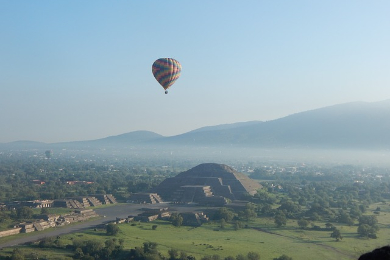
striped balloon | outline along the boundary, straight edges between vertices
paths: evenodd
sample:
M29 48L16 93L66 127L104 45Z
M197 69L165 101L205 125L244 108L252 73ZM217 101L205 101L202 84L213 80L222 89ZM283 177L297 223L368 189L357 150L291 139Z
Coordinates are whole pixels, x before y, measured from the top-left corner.
M170 58L160 58L155 61L152 66L152 72L157 81L159 82L162 87L166 90L172 85L174 84L176 80L180 77L181 71L181 65L177 60Z

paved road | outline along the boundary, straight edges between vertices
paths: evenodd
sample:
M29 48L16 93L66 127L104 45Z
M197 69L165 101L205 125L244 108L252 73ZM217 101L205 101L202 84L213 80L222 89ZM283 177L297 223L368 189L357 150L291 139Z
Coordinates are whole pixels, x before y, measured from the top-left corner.
M142 212L142 208L161 208L168 207L170 211L184 212L201 210L201 207L185 206L174 206L167 204L149 204L145 205L135 204L120 204L105 208L95 209L95 211L101 216L106 216L90 221L77 223L72 225L49 229L44 232L34 232L34 234L26 237L16 238L14 240L3 243L0 244L0 249L2 248L9 247L35 241L42 239L46 237L55 237L61 235L79 231L84 229L88 229L108 222L115 221L117 217L121 218L125 218L131 215L136 215Z

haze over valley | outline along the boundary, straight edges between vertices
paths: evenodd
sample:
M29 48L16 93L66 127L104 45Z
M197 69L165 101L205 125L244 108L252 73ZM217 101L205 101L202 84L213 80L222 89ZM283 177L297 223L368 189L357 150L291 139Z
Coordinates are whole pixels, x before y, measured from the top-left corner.
M0 150L38 150L53 149L55 156L61 153L76 151L102 155L123 157L135 155L140 158L158 158L159 160L188 159L199 162L203 160L210 161L214 160L225 162L230 160L261 161L289 161L325 163L377 164L384 165L389 163L390 135L390 99L379 102L355 102L337 105L294 114L282 118L264 122L255 121L204 127L179 135L166 137L150 131L137 131L95 140L46 144L32 141L20 141L0 144Z

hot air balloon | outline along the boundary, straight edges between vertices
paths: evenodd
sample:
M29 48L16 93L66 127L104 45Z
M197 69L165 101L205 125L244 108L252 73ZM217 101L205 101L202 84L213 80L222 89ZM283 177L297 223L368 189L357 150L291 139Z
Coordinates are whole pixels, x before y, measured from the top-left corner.
M160 58L155 61L152 66L152 72L154 76L156 79L165 90L165 94L169 93L168 92L167 89L172 85L174 84L176 80L180 77L181 71L181 65L177 60L170 58Z

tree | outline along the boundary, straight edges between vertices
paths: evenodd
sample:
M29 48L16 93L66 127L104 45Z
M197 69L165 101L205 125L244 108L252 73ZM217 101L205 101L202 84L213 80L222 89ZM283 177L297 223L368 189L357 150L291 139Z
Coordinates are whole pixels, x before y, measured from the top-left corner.
M115 224L111 223L107 225L106 228L106 234L109 235L116 235L120 230L118 226Z
M364 237L371 238L376 238L376 231L377 231L375 227L370 226L367 224L362 224L358 226L357 232L358 234Z
M362 205L359 205L359 210L363 213L367 212L366 211L366 206Z
M232 256L228 256L223 259L225 260L235 260L236 258Z
M256 217L257 217L256 209L255 204L251 203L248 203L247 202L246 207L243 211L239 212L239 216L247 221Z
M158 244L154 242L144 242L143 245L143 252L149 254L156 254L158 253L157 248Z
M48 208L43 207L42 209L41 207L41 212L39 212L43 215L49 214L50 213Z
M106 248L111 252L115 250L116 246L116 240L117 242L116 238L112 238L114 239L109 239L105 241L105 248Z
M84 257L84 254L81 248L76 248L74 256L75 259L80 259Z
M306 206L307 202L304 198L299 198L298 202L300 206Z
M310 222L304 219L299 219L297 223L300 228L305 229L308 225L309 223Z
M351 207L350 212L351 213L349 213L351 217L355 218L355 219L360 217L362 214L362 213L359 208L358 206L354 206L356 207Z
M180 253L179 259L182 260L187 260L189 256L188 256L186 252L182 251Z
M329 229L333 230L335 228L334 225L328 222L325 224L325 225L327 229Z
M293 260L293 258L283 254L283 255L277 258L272 259L274 260Z
M52 247L54 242L54 238L52 237L46 237L42 239L39 243L39 247L44 248Z
M168 250L169 259L172 260L178 259L177 258L179 254L178 250L176 249L172 249Z
M170 218L171 223L175 226L178 227L180 227L182 225L183 221L183 217L179 214L175 214L177 213L173 214L172 214Z
M117 248L118 251L122 251L124 247L124 239L119 239L119 246Z
M377 217L373 215L364 215L359 218L359 225L366 224L373 227L378 223Z
M23 260L25 259L24 255L21 251L21 250L17 248L13 250L12 254L10 259L13 260Z
M299 213L301 210L300 206L291 201L288 200L288 201L283 202L279 208L277 209L281 210L285 211L285 212L293 214L295 213Z
M82 248L84 253L94 257L97 258L98 258L99 255L104 247L105 246L103 242L96 240L89 240L85 242L85 246Z
M3 211L0 211L0 223L5 221L9 219L10 219L10 215Z
M248 260L245 258L247 257L241 254L239 254L236 256L236 260Z
M316 212L312 213L312 214L310 218L312 221L317 221L321 219L321 216Z
M218 255L213 255L212 258L212 260L219 260L222 258Z
M242 228L242 225L240 221L236 220L234 223L234 229L237 230L238 230Z
M354 222L350 215L346 212L344 210L340 210L338 217L338 222L340 223L344 223L351 226L352 224L353 226Z
M79 248L83 249L83 248L85 245L86 241L79 238L75 238L77 239L73 239L72 242L73 248Z
M287 218L286 217L283 213L280 212L276 214L274 218L274 221L277 227L285 226L287 222Z
M247 257L248 260L260 260L260 255L258 253L254 252L250 251L252 252L248 252Z
M101 255L101 258L106 259L110 259L111 255L112 255L113 251L111 248L105 247L99 252L99 255Z
M18 219L31 219L33 215L33 210L31 208L23 206L23 207L18 208L16 211L16 212Z
M336 227L331 234L330 237L337 239L335 240L337 241L342 240L342 237L340 232Z
M213 217L213 219L218 220L225 219L225 221L229 222L234 218L234 214L233 211L225 207L223 207L216 211Z

